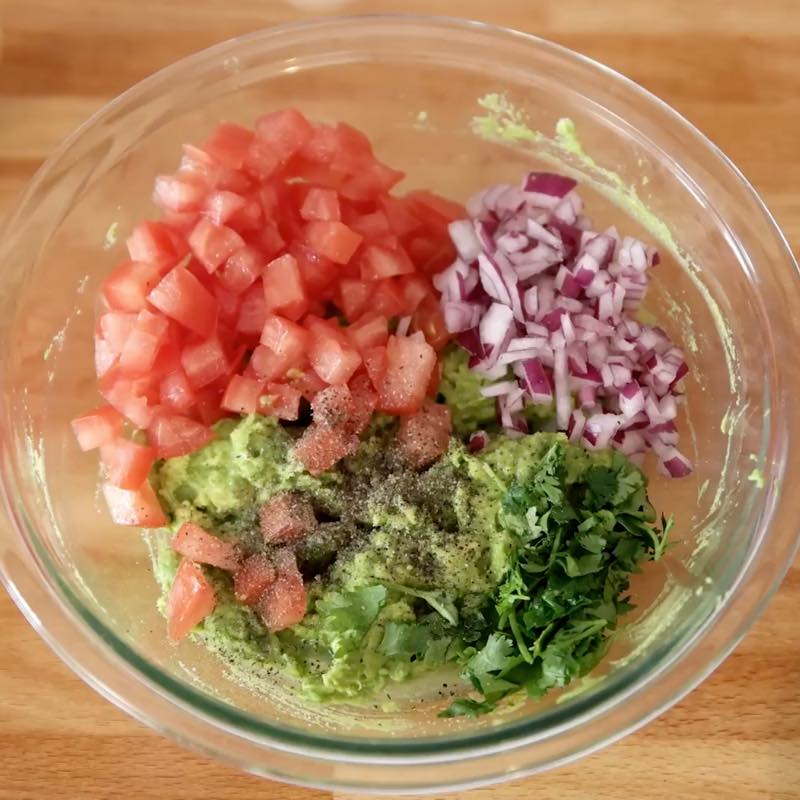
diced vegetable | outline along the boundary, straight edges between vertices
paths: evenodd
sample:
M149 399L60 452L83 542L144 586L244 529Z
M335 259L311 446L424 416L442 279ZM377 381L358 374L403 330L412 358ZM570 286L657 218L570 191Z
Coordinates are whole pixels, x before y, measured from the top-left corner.
M317 523L312 506L308 500L294 492L283 492L272 497L260 510L259 514L261 530L267 544L290 543L306 536L316 528Z
M304 584L293 552L286 547L275 552L273 559L277 573L276 581L266 590L258 601L256 608L269 631L276 632L286 629L302 621L306 612L307 600Z
M171 541L172 549L191 561L214 566L227 571L236 572L239 568L242 559L240 549L236 544L224 541L218 537L210 533L200 526L190 522L184 522Z
M105 482L102 487L106 502L113 520L116 524L152 528L158 528L166 524L166 519L158 499L149 482L145 481L138 489L132 490L121 488Z
M71 425L81 449L85 451L97 448L112 441L122 431L123 418L119 411L109 405L105 405L71 421Z
M185 557L181 562L175 575L167 601L166 612L168 623L168 635L173 642L177 642L183 638L212 613L216 605L216 598L213 588L204 574L201 567Z

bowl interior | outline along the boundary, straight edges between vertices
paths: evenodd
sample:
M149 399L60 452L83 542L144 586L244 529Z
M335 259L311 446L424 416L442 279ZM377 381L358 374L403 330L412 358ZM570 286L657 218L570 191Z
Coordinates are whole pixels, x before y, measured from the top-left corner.
M501 59L467 30L443 45L399 32L374 36L256 39L180 67L121 98L61 154L36 190L36 212L12 238L14 256L28 271L14 302L5 367L7 414L15 423L12 449L31 546L54 583L105 641L177 701L267 732L278 729L365 746L392 747L406 740L497 735L519 723L570 713L577 693L519 704L497 718L446 720L436 717L454 687L452 675L437 675L363 705L312 707L293 698L284 683L270 677L253 690L202 647L187 641L176 647L167 642L146 540L137 532L113 527L97 494L98 472L95 454L81 454L72 438L68 420L97 403L92 352L95 300L103 277L125 255L124 238L136 220L156 215L150 198L153 176L176 169L182 142L199 143L220 118L250 124L259 114L291 104L319 121L346 121L367 132L380 159L408 173L399 190L427 187L462 202L486 184L517 181L527 170L554 167L581 175L588 212L598 228L608 225L658 244L663 260L654 275L646 309L685 347L689 360L688 401L680 420L683 448L697 468L691 478L669 482L647 464L656 508L674 516L676 544L664 560L634 579L636 609L583 696L642 680L707 622L751 555L757 523L764 511L757 483L770 457L773 347L763 303L753 285L755 267L739 245L717 176L700 152L684 152L651 120L651 100L606 74L552 49L509 37ZM474 117L486 117L509 138L498 141L475 132ZM586 157L568 136L553 136L559 119L573 119ZM501 92L510 106L490 100L488 110L478 101ZM529 136L515 127L520 121L542 136Z

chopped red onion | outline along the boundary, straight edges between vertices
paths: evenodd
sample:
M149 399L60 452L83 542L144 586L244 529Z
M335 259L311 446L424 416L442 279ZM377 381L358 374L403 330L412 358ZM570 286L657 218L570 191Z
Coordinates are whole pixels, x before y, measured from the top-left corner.
M489 436L487 432L482 430L478 430L470 434L468 448L470 453L475 453L484 449L489 444Z
M453 243L461 259L468 264L476 260L482 249L481 244L475 232L474 226L470 220L458 220L449 224L448 228L448 232Z
M397 323L396 335L404 337L408 335L409 330L412 320L411 316L400 317ZM473 326L467 325L460 330L465 330Z
M527 193L534 193L552 196L558 198L562 198L577 186L577 182L573 179L559 174L543 172L532 172L527 175L522 188Z

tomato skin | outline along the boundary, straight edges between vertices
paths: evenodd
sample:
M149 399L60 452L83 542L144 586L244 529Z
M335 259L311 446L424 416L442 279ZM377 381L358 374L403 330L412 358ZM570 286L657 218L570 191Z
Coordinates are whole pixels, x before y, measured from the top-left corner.
M148 430L150 442L155 447L158 458L168 458L189 454L216 438L213 430L191 418L177 414L171 414L162 412L156 415Z
M81 450L86 451L98 448L112 441L121 432L123 424L123 417L118 411L109 405L99 407L88 413L72 420L71 425Z
M148 300L160 311L190 330L202 336L209 336L216 327L218 308L214 298L187 268L177 267L168 272L148 296Z
M292 320L298 319L306 312L308 305L308 301L297 261L292 255L287 253L272 261L265 267L263 274L263 285L267 311L276 311Z
M193 344L186 345L181 355L181 364L192 388L196 390L205 387L226 374L229 368L229 364L224 350L217 335Z
M273 558L277 573L276 581L261 595L256 605L257 610L268 630L276 632L286 629L302 621L306 613L307 601L304 583L298 568L294 553L289 548L281 548L274 553Z
M118 265L115 269L102 283L101 291L104 298L111 308L120 311L137 312L147 306L147 294L159 283L161 275L158 265L139 261L125 261Z
M317 528L317 523L311 503L300 495L292 492L282 492L273 496L259 511L260 528L265 541L269 544L282 544L293 543L306 536Z
M254 605L264 593L275 581L277 577L277 571L271 560L265 554L257 553L245 559L239 569L234 576L234 594L237 600L246 605Z
M178 568L167 600L166 611L168 623L168 636L174 644L190 633L196 626L212 613L216 605L216 598L213 588L206 577L201 567L187 558L183 558Z
M149 483L145 481L137 490L124 489L109 483L102 484L102 489L113 521L120 525L154 528L163 527L167 521L158 499Z
M240 548L235 544L223 540L207 531L200 526L190 522L184 522L171 541L171 548L186 558L198 563L210 565L231 572L237 571L242 560Z
M329 384L346 384L361 364L361 357L355 349L344 345L337 338L331 337L314 335L308 354L311 366L323 381Z
M118 437L100 446L101 460L106 469L108 483L124 489L138 489L146 480L155 459L155 448L138 444L122 437Z
M387 367L379 392L379 410L398 415L409 415L419 410L424 400L427 386L436 363L436 353L427 342L408 337L390 336L386 347Z
M344 264L348 263L363 240L363 237L340 222L327 222L313 221L307 223L304 230L304 236L305 244L313 250L338 264Z
M422 469L435 461L447 450L452 429L452 422L450 410L446 405L426 401L420 410L412 416L402 418L397 434L398 449L404 461L414 469Z
M245 415L255 413L259 408L259 399L263 393L264 383L249 377L238 375L232 375L222 399L221 407L226 410Z

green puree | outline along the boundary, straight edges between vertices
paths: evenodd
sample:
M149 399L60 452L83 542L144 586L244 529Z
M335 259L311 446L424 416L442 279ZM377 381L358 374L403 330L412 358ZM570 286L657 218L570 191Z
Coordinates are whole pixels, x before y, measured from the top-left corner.
M302 624L270 635L252 610L235 602L228 574L206 567L216 587L219 605L192 635L229 663L233 671L257 687L278 670L296 676L306 697L317 700L368 699L386 685L455 661L481 698L456 700L449 714L476 714L491 710L504 695L523 689L535 696L589 671L605 649L618 615L626 610L627 575L641 561L658 555L664 544L652 527L654 515L646 499L644 477L617 452L591 453L569 443L563 435L542 432L513 440L498 433L484 451L471 455L458 435L494 423L483 400L473 403L478 387L463 363L447 364L441 391L454 410L456 433L445 456L421 474L404 468L394 453L395 421L376 417L357 453L318 478L309 475L291 453L293 435L271 418L256 416L217 424L217 439L196 453L159 463L155 476L173 530L186 520L197 522L221 537L242 541L253 551L265 548L258 524L258 508L275 493L290 490L302 493L313 504L319 528L297 546L298 563L308 582L309 610ZM178 564L166 532L155 535L157 578L166 597Z

